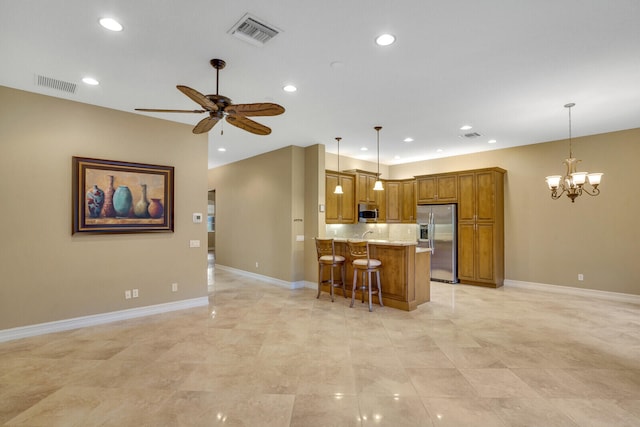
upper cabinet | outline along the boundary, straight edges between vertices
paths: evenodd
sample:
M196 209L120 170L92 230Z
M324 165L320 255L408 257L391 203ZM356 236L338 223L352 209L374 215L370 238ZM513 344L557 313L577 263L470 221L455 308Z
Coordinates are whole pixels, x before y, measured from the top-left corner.
M415 180L411 180L397 180L385 181L385 186L387 203L386 210L386 223L416 223Z
M440 174L438 175L425 175L416 177L417 189L417 203L453 203L458 201L458 178L457 174Z
M355 175L356 183L356 202L357 204L361 203L369 205L378 210L378 222L386 222L386 194L385 190L373 190L377 177L376 173L356 169L346 171Z
M357 222L357 213L355 201L356 185L356 177L351 174L340 173L326 170L325 175L325 200L326 206L325 221L327 224L344 223L353 223ZM334 194L335 188L338 183L342 186L343 194Z

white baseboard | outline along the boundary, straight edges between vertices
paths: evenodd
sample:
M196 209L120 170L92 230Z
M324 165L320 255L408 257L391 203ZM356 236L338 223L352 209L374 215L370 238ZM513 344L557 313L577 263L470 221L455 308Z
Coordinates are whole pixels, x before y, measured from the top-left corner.
M191 299L178 301L124 310L56 321L14 328L10 329L0 330L0 342L8 341L23 338L92 326L113 322L180 310L208 305L209 301L208 297L202 297Z
M640 295L613 292L563 286L513 280L505 279L504 284L505 287L510 287L566 294L586 297L597 298L629 303L640 304Z
M232 272L239 275L262 281L282 287L289 289L298 289L306 287L306 281L300 281L290 282L279 279L246 271L223 265L217 264L215 266L216 269Z

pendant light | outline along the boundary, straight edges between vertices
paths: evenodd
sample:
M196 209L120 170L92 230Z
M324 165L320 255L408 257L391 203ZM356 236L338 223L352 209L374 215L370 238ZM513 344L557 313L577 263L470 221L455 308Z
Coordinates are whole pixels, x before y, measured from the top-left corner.
M550 191L552 199L558 200L565 192L574 204L576 198L586 193L587 195L596 196L600 194L599 186L603 173L592 173L577 171L577 163L582 161L573 157L572 146L571 121L571 108L576 105L573 103L569 103L563 106L569 110L569 157L563 161L566 167L566 172L564 176L560 175L547 176L546 181Z
M376 180L373 189L375 191L380 191L384 190L383 185L380 179L379 164L379 131L383 128L380 126L375 126L374 129L376 130L377 134L377 171Z
M343 190L341 185L340 184L340 151L339 149L341 137L337 137L334 139L336 139L338 146L338 169L337 167L338 175L338 183L335 188L334 193L335 194L343 194Z

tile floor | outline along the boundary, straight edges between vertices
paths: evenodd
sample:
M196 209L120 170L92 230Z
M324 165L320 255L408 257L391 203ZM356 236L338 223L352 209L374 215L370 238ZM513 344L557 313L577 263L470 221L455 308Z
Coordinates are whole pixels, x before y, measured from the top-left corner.
M17 426L330 426L640 426L640 305L510 288L494 289L432 283L432 300L412 313L376 306L371 314L361 302L351 309L341 296L332 304L325 292L317 301L314 289L287 290L221 270L214 271L210 306L26 339L0 343L0 425Z

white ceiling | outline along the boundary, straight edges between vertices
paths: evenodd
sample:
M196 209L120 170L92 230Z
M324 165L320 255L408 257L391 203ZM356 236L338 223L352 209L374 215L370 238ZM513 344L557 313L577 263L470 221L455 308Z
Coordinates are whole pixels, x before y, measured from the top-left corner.
M255 118L274 130L270 136L256 136L219 122L209 134L209 167L213 167L290 145L326 144L329 152L336 152L335 136L342 136L341 154L375 161L376 136L372 126L380 124L380 162L387 165L567 138L568 130L567 102L573 102L573 137L639 127L640 115L640 0L398 0L326 0L320 1L196 0L184 1L132 0L0 1L0 85L130 112L137 108L198 109L198 105L175 89L178 83L207 94L216 92L215 70L209 64L210 58L223 58L228 64L220 73L219 92L237 103L276 102L287 108L283 116ZM229 29L247 12L283 31L261 48L228 35ZM75 95L35 85L35 74L79 84ZM139 113L195 125L204 115ZM121 33L108 32L97 24L100 17L114 17L125 26ZM388 47L377 47L373 39L383 31L395 34L398 42ZM482 136L472 139L460 138L462 124L470 124ZM100 86L85 86L80 79L89 75L99 79ZM281 91L285 83L294 83L300 90L292 94ZM405 136L415 141L403 143Z

